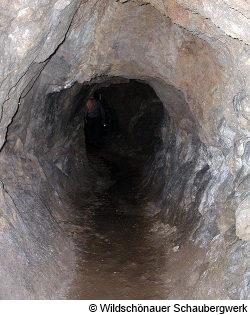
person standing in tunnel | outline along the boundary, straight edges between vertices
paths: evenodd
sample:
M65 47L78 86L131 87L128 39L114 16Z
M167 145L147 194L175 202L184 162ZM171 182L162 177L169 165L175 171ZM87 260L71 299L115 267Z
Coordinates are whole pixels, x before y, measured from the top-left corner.
M87 143L91 144L92 145L97 146L99 142L101 126L103 124L101 123L105 121L105 113L100 100L98 99L96 94L92 94L87 100L84 114L84 117L86 125L86 129Z

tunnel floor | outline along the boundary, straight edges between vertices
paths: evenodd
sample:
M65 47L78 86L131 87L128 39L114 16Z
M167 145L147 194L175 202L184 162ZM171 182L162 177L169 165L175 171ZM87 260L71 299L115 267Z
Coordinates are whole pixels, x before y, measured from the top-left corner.
M129 300L158 299L167 299L171 297L171 292L177 281L182 289L182 283L187 276L188 268L193 270L192 258L194 257L194 252L189 245L180 244L176 228L162 223L147 214L150 210L150 204L140 183L141 175L141 164L139 159L124 157L99 151L91 151L88 158L100 169L103 175L99 191L89 195L87 199L76 192L74 196L74 208L76 208L75 220L69 226L76 245L77 257L76 276L65 299L101 299L125 299Z

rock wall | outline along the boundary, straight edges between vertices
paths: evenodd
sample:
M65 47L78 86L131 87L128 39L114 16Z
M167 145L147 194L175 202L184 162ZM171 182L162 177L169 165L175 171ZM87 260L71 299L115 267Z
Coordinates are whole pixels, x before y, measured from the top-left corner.
M59 225L64 213L68 210L68 205L63 201L44 172L38 160L34 157L18 157L13 154L5 154L3 151L0 161L1 169L5 170L1 177L1 221L0 225L1 231L0 243L1 253L1 269L2 279L0 287L0 298L4 300L13 299L57 299L64 295L71 278L74 276L74 266L75 262L74 247L73 243L66 237Z
M67 241L57 245L53 243L54 233L60 233L53 225L67 215L64 210L60 213L63 191L78 183L76 173L81 172L85 185L89 183L89 170L84 147L79 147L83 140L83 126L78 114L82 88L80 84L94 84L116 77L143 81L152 87L170 115L162 132L163 147L155 154L148 183L153 183L157 189L155 203L161 207L161 217L166 221L183 228L192 225L191 238L207 248L207 269L197 283L197 289L191 297L205 298L249 298L248 275L249 261L248 257L250 236L248 207L249 201L249 68L250 64L249 37L249 8L245 2L233 0L222 1L170 0L99 1L95 0L80 1L52 0L18 2L10 3L6 0L1 5L1 17L3 21L1 43L2 52L0 69L2 76L0 92L1 108L0 135L2 170L9 163L8 172L1 171L2 192L1 199L3 237L1 243L5 251L7 242L13 243L7 261L12 261L14 256L20 257L12 264L1 263L3 271L8 270L9 278L3 297L18 297L22 283L21 279L19 287L14 285L14 275L22 264L24 277L30 283L33 276L23 263L26 256L21 254L30 246L33 251L40 237L47 250L52 245L54 257L46 255L50 264L64 254L63 248ZM36 286L31 291L26 284L27 290L22 293L22 297L51 297L51 293ZM44 263L38 260L33 265L34 274L39 269L45 275ZM222 284L213 288L214 278L222 280ZM42 229L24 228L32 223ZM29 235L30 241L25 244L23 235ZM65 268L54 263L55 271ZM43 256L42 247L37 253L39 258ZM223 256L219 254L222 245L225 251ZM64 266L71 265L67 259L66 254ZM30 231L36 229L38 234L34 236ZM57 282L55 278L55 291L59 290ZM52 233L45 233L45 225ZM63 279L69 271L66 267ZM218 266L223 259L223 268ZM43 217L42 222L34 218ZM31 209L36 211L33 217Z

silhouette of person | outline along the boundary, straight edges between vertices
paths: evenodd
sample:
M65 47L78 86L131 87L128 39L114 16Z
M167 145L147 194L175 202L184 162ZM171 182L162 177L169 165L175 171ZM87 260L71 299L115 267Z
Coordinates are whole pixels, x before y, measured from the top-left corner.
M101 126L103 121L105 120L105 113L100 100L98 99L97 99L96 95L92 94L87 100L84 114L84 117L86 125L86 131L87 143L88 143L92 145L97 146L99 142Z

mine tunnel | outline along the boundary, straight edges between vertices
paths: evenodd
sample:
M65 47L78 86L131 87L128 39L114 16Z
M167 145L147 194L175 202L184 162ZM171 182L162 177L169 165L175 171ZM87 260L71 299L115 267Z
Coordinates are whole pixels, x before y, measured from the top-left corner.
M1 174L1 225L0 299L249 299L250 236L249 195L250 150L249 133L249 59L249 8L242 1L206 1L201 4L196 1L110 0L65 1L47 0L38 3L30 0L23 3L16 1L12 7L2 6L2 49L0 69L2 75L0 95L1 101L0 151ZM86 125L84 114L87 99L93 93L97 93L105 109L107 125L102 127L99 145L94 147L86 143Z

